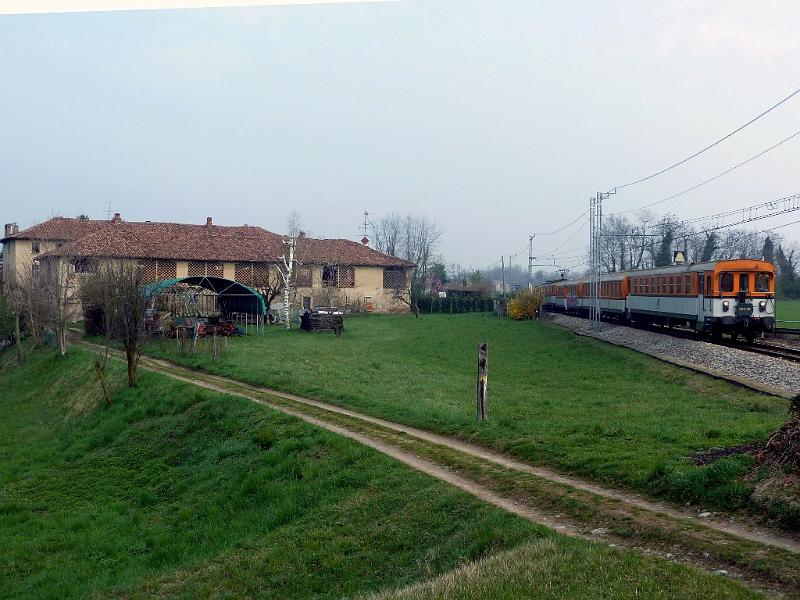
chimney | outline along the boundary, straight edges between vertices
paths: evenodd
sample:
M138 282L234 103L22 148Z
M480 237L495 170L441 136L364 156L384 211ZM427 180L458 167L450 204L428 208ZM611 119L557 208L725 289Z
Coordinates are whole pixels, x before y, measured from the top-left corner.
M212 219L213 218L209 216L208 218L207 216L206 224L207 226L211 226L213 224Z
M116 213L115 213L113 218L112 221L114 223L121 223L122 221L121 216L119 212L118 212Z
M305 238L306 236L306 232L304 231L299 231L297 237L300 238Z
M12 223L7 223L9 224L5 224L5 233L4 237L6 237L6 238L11 236L15 233L14 229L16 224Z

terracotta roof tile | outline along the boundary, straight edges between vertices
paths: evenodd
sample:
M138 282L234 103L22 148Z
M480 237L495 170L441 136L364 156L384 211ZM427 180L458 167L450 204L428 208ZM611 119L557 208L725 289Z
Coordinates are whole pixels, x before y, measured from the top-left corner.
M112 225L109 221L60 217L55 217L21 231L4 239L30 239L48 241L73 241L87 234Z
M37 235L46 232L63 236L69 233L76 235L71 242L42 256L57 256L189 260L239 262L276 262L282 257L284 236L253 226L226 226L147 222L122 222L92 221L95 225L88 227L83 235L78 235L78 227L62 223L50 225L47 229L43 228L51 220L12 236L18 238L31 231ZM298 259L308 264L333 264L363 266L412 267L413 263L387 255L354 241L339 239L299 238L298 243ZM64 237L37 238L40 239L71 239ZM75 219L61 219L61 221L79 221Z
M384 266L413 267L414 263L392 256L388 255L357 242L344 239L327 239L299 238L298 243L298 251L301 260L308 263L315 264L336 263L342 265L367 266Z

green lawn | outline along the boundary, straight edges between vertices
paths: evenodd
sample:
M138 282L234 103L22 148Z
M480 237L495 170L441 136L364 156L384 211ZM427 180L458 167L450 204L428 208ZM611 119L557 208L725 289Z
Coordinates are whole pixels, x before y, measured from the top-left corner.
M795 329L800 328L800 300L790 299L778 299L776 302L776 318L783 321L795 321L795 323L778 323L778 327L794 328Z
M734 581L596 544L568 539L487 505L354 442L326 432L247 401L210 392L143 371L138 390L121 387L124 376L118 362L112 365L115 405L102 406L90 353L73 347L65 358L48 349L31 352L22 368L14 366L12 351L0 355L0 598L129 597L206 597L335 598L404 587L504 550L548 540L548 551L568 561L546 561L536 568L533 587L574 591L574 597L631 596L646 589L659 598L708 597L743 598L756 597ZM502 579L494 580L499 594L508 586ZM511 586L519 588L515 573L506 574ZM514 571L526 572L528 567L517 562ZM573 568L582 570L576 581Z
M688 465L685 457L694 450L739 444L762 439L785 419L788 403L658 362L643 355L583 338L544 323L502 320L488 314L427 315L418 320L408 316L373 316L347 319L343 336L268 328L265 333L229 340L227 353L212 365L206 345L194 356L179 353L174 343L151 343L148 353L234 378L328 401L387 418L468 439L530 461L620 485L670 496L679 501L708 501L731 508L746 504L747 488L733 481L748 467L746 460L730 459L704 470ZM483 340L489 343L488 423L476 424L474 403L477 345Z

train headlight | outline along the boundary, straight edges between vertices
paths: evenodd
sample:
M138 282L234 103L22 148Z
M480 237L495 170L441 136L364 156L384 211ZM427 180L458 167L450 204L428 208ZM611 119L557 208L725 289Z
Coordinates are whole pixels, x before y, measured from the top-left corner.
M759 309L761 312L765 312L767 304L765 300L763 300L759 302Z
M730 304L728 300L722 302L722 308L723 312L727 312L729 310Z

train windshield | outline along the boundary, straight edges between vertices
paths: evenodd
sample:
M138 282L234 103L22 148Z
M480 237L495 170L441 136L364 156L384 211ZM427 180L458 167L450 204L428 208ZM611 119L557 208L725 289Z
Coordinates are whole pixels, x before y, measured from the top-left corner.
M724 293L727 292L733 292L734 284L734 278L733 273L727 272L722 272L719 277L719 281L720 291Z
M749 292L749 273L741 273L739 277L739 292Z
M770 284L770 275L767 273L757 273L755 276L755 292L768 292Z

